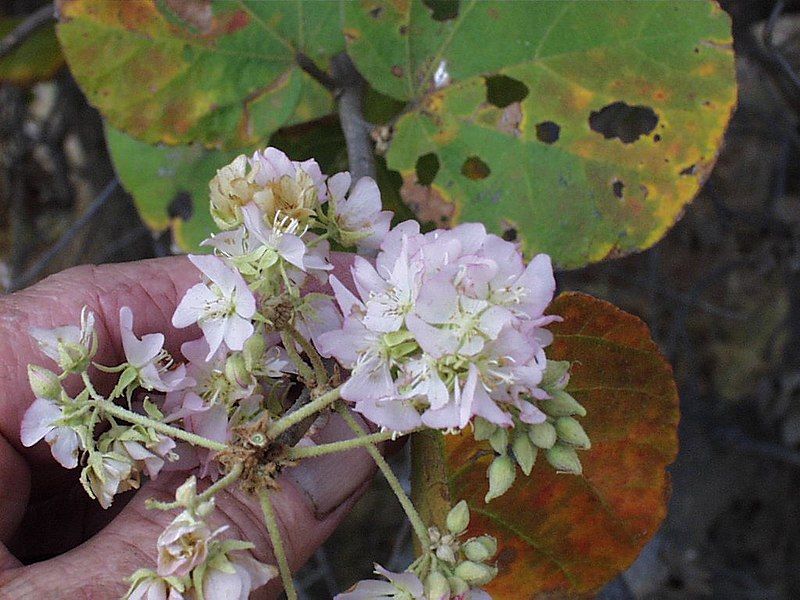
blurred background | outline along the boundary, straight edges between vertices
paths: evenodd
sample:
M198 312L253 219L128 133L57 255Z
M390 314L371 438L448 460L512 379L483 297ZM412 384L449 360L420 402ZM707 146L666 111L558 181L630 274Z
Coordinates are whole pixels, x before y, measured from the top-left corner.
M721 3L733 18L740 98L716 166L701 192L669 234L650 251L559 275L560 290L577 289L602 297L643 318L674 367L681 394L680 456L671 468L673 489L667 521L633 566L601 592L603 598L800 598L800 131L800 3L763 0L726 0ZM49 274L77 264L127 261L169 254L174 249L168 233L154 234L142 223L131 200L119 184L106 151L101 117L86 101L57 52L43 45L31 61L51 60L31 76L21 63L9 64L8 34L16 21L0 19L0 293L22 289ZM395 570L410 562L410 535L402 513L382 481L378 480L347 521L297 578L306 599L325 599L371 572L368 556ZM35 0L0 0L3 17L24 18L37 13L46 23L53 19L48 3ZM327 167L345 168L347 155L344 147L331 149ZM171 217L181 219L190 209L179 194L171 201ZM407 459L402 452L392 459L407 482Z

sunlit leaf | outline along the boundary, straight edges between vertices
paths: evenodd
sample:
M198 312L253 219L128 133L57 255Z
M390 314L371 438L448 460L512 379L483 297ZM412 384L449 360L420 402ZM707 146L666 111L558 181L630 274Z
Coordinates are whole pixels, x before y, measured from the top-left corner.
M433 11L420 0L402 2L369 0L344 3L348 51L367 80L381 93L412 102L410 110L398 120L387 158L389 167L403 174L403 198L423 220L444 224L479 220L508 239L519 239L527 253L548 252L559 267L571 267L649 247L665 233L697 191L711 167L736 96L729 19L713 2L692 0L561 2L481 2L464 0ZM434 156L438 167L431 181L420 181L419 159Z
M558 474L540 458L529 477L518 475L511 491L485 505L484 496L487 490L486 469L493 452L472 440L471 432L445 438L452 499L467 499L473 516L469 531L474 534L489 532L499 539L498 578L487 588L494 598L525 598L573 596L592 593L630 564L657 529L665 514L669 480L665 468L674 460L677 449L678 398L671 370L642 321L608 303L579 293L565 293L558 297L549 310L565 320L550 327L556 339L548 351L548 358L573 361L572 374L567 390L588 410L581 422L592 440L592 449L581 453L583 476Z
M229 147L241 147L264 141L279 127L317 118L332 111L332 95L299 67L298 53L325 70L330 56L341 50L344 44L340 30L338 4L327 2L280 2L205 0L61 0L58 34L72 72L89 98L116 128L145 141L173 143L198 142Z
M42 80L51 78L59 68L63 65L64 61L55 33L53 25L47 25L40 28L29 37L18 47L0 60L0 81L8 81L20 85L27 85ZM20 23L22 19L0 17L0 38L4 37Z

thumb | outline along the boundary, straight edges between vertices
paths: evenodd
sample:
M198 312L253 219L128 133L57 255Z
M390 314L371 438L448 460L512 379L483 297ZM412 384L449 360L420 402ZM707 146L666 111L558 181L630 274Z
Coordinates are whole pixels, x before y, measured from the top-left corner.
M141 567L156 569L156 539L179 511L148 510L144 505L148 498L166 501L173 500L175 490L187 477L186 473L171 472L163 474L143 487L119 515L97 535L78 547L58 557L28 566L12 568L0 574L0 600L39 598L110 598L123 596L128 587L124 579ZM333 455L307 459L297 466L286 470L278 479L279 487L271 496L282 536L284 548L293 570L301 567L338 525L368 486L374 469L370 456L362 449L355 449ZM209 522L212 527L229 526L223 537L248 541L254 543L253 556L258 560L272 565L276 564L258 500L234 487L216 494L216 508ZM350 430L336 414L315 438L319 444L352 437ZM260 599L277 598L281 588L280 579L275 579L251 597Z

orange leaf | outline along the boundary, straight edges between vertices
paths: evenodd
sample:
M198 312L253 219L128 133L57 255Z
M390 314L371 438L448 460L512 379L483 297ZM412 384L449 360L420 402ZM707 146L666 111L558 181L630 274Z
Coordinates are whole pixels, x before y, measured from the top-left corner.
M497 537L500 549L497 559L500 574L486 589L496 600L589 595L627 567L658 528L665 515L669 483L665 468L675 459L677 448L678 397L671 369L641 320L605 302L580 293L563 293L553 303L549 311L565 318L551 327L556 339L548 351L549 359L573 361L572 376L567 389L589 412L581 421L594 446L581 454L583 476L556 474L541 455L530 477L518 476L514 487L503 496L484 505L487 482L485 473L492 451L474 441L471 432L447 437L446 452L453 501L464 498L469 502L472 516L470 532L476 534L488 532Z

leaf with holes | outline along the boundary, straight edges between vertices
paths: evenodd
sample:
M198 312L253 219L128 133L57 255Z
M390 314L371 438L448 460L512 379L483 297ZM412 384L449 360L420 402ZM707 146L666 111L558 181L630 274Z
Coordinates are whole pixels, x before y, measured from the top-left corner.
M0 60L0 82L7 81L20 85L28 85L42 80L51 78L64 63L64 59L58 44L53 25L47 25L37 30L18 47ZM0 17L0 40L4 37L20 24L21 19Z
M452 499L467 499L473 516L469 529L472 534L488 532L498 538L500 551L497 558L499 575L487 590L496 598L527 598L590 594L628 566L658 527L665 514L669 481L665 469L675 458L677 449L678 396L670 367L660 353L643 321L607 303L581 293L562 293L548 311L562 316L565 320L550 327L556 339L548 351L549 359L573 361L572 375L567 389L588 411L581 421L593 442L591 450L581 453L583 476L558 474L540 457L530 477L519 476L509 492L485 505L484 496L487 490L486 469L492 453L488 445L476 444L470 431L458 436L446 436L446 455Z
M107 144L118 176L124 188L132 195L142 218L152 230L161 231L172 226L175 241L184 250L198 250L200 242L217 229L210 215L208 207L208 184L218 169L235 158L238 152L210 150L196 144L179 146L153 145L137 140L126 134L107 125L106 130Z
M185 143L194 142L238 148L265 141L279 127L324 116L332 110L332 96L299 66L300 55L324 71L331 56L343 49L337 4L300 1L289 3L261 2L257 0L143 0L120 2L105 0L60 0L59 37L71 70L92 103L96 105L113 126L147 142Z
M367 1L344 4L347 47L361 73L379 92L411 102L409 110L398 120L386 161L404 177L403 196L421 219L439 224L482 221L493 231L521 241L526 253L549 252L559 267L568 268L646 248L656 242L677 219L711 168L736 96L729 18L710 1L684 0L648 2L484 2L470 1L434 3ZM418 160L431 155L435 161L434 175L426 181Z

